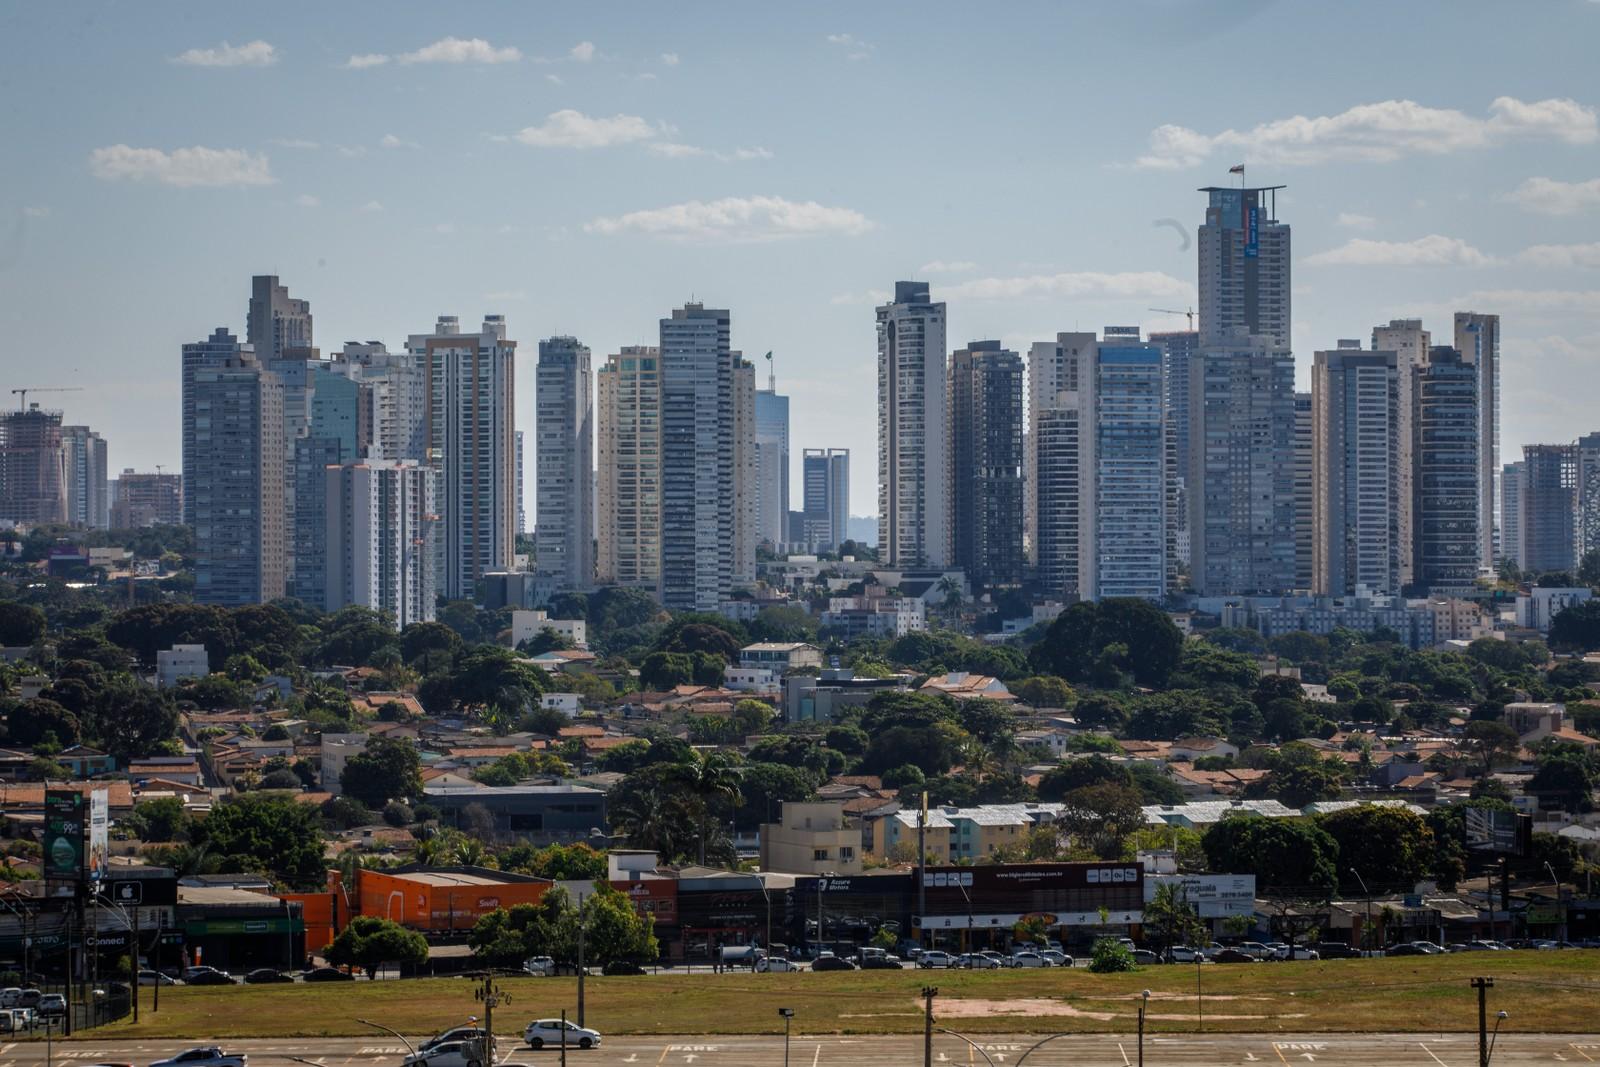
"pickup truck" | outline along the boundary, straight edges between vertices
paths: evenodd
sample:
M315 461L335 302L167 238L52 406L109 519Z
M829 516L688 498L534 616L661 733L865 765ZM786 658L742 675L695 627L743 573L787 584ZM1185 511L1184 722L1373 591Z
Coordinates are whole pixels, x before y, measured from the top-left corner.
M243 1054L234 1055L225 1053L219 1046L203 1046L190 1049L170 1058L154 1062L149 1067L247 1067L247 1056Z

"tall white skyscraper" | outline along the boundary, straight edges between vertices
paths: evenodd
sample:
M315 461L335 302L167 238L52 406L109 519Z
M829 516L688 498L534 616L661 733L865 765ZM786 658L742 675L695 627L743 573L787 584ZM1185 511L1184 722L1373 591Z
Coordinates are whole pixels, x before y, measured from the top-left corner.
M1502 491L1500 520L1502 557L1520 568L1524 566L1522 539L1523 522L1521 489L1526 468L1523 460L1503 465L1501 476ZM1476 488L1479 483L1475 470L1474 487L1474 508L1476 512L1479 499Z
M1027 391L1028 421L1024 463L1024 534L1030 559L1040 571L1040 580L1048 590L1063 588L1055 577L1046 578L1045 573L1056 575L1060 564L1047 562L1040 544L1042 536L1039 517L1039 496L1044 490L1046 475L1034 466L1045 452L1054 449L1057 456L1063 443L1061 421L1057 420L1048 446L1041 438L1042 424L1048 413L1062 409L1068 403L1060 394L1078 392L1078 368L1084 355L1093 351L1099 342L1094 333L1059 333L1054 341L1036 342L1030 346L1027 364ZM1059 538L1052 534L1053 556L1063 552ZM1072 454L1076 455L1076 436Z
M1413 513L1416 497L1416 487L1413 481L1417 463L1414 452L1415 436L1413 421L1416 411L1414 392L1418 371L1427 366L1432 337L1418 319L1390 320L1387 325L1373 327L1370 349L1377 352L1393 351L1396 355L1399 421L1396 449L1396 470L1398 482L1398 519L1399 543L1402 547L1400 565L1400 579L1402 587L1413 582L1414 554L1409 547L1414 544L1416 533Z
M1400 593L1400 556L1397 461L1399 421L1396 353L1362 351L1356 341L1345 348L1315 352L1312 379L1313 469L1313 593L1346 597L1361 588L1376 595Z
M438 474L432 467L386 461L368 461L325 468L325 542L327 546L325 598L321 606L330 612L355 604L387 613L398 628L435 618L436 509L435 490Z
M761 515L759 453L757 446L757 392L754 366L733 351L734 397L734 518L732 587L748 587L754 583L759 520Z
M1236 333L1225 340L1203 344L1190 378L1190 445L1186 497L1189 507L1191 568L1195 589L1203 595L1276 594L1294 588L1296 574L1295 425L1294 359L1291 353L1268 337Z
M741 360L730 348L730 313L690 302L660 321L661 430L661 519L660 598L664 606L676 610L713 610L732 592L744 549L739 542L754 531L744 518L750 486L741 486L740 471L754 456L753 369L748 377L750 409L747 417L740 418Z
M787 526L790 502L790 397L776 393L775 376L771 374L771 352L766 356L769 372L767 389L755 392L756 540L772 549L789 540Z
M597 578L602 582L655 589L660 581L661 533L661 401L660 350L653 346L630 346L609 357L597 375L598 469Z
M1284 186L1251 188L1209 187L1198 190L1208 194L1208 206L1198 235L1200 344L1227 342L1237 332L1267 338L1271 344L1284 349L1291 348L1291 227L1276 220L1275 193Z
M1454 316L1454 345L1465 361L1477 367L1479 394L1479 439L1480 499L1479 510L1480 566L1492 569L1496 565L1494 522L1496 499L1496 477L1499 472L1500 378L1500 324L1498 315L1472 312L1456 312Z
M359 380L370 393L371 410L368 454L371 458L395 461L425 462L428 453L426 416L429 398L428 382L423 373L421 355L410 351L390 353L382 342L346 342L339 358L346 365L359 368Z
M538 573L554 576L562 589L585 590L594 585L593 525L594 505L592 493L594 437L590 350L572 337L554 337L540 342L536 378L536 484L535 543Z
M951 560L952 530L946 359L946 305L931 302L927 282L896 282L894 301L876 308L878 344L879 557L890 566L946 566Z
M438 542L437 580L440 593L448 599L471 599L482 574L511 568L514 552L515 500L514 414L515 342L507 339L503 315L488 315L478 333L462 334L455 316L440 316L434 333L410 335L406 347L417 359L428 388L424 420L428 463L439 471L437 499L442 521Z
M109 489L107 444L102 436L85 425L66 425L61 428L62 444L66 451L67 523L103 530L109 525Z

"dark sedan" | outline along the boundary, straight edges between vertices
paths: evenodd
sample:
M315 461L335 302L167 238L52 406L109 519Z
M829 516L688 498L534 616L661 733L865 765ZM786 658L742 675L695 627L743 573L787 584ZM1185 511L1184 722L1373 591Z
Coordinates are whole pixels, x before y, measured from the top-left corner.
M836 956L822 956L813 963L812 970L817 972L830 971L853 971L857 969L849 960Z
M200 970L193 973L185 980L187 985L198 986L234 985L238 981L227 973L215 970Z
M270 968L260 968L248 972L244 977L244 982L248 984L262 984L293 983L293 977Z
M347 973L331 967L321 967L304 973L303 982L332 982L353 981L353 976Z

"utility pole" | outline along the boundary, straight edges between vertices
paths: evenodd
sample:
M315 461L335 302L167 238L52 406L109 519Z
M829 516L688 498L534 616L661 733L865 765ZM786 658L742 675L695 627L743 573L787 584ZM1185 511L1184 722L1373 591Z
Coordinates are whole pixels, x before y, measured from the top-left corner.
M584 964L585 950L585 911L586 897L580 896L578 911L577 952L577 1022L580 1027L585 1026L585 968ZM565 1029L563 1029L563 1041L565 1041Z
M567 1063L567 1013L565 1009L562 1009L561 1016L561 1030L560 1061L561 1067L566 1067Z
M140 996L139 973L140 934L139 907L136 902L133 906L132 923L132 934L133 944L130 951L130 958L132 973L131 992L134 1024L138 1024L139 1016L139 1004Z
M164 921L164 911L158 911L155 943L152 950L151 968L154 975L153 1011L159 1012L159 999L161 984L164 976L160 969L160 963Z
M1494 978L1474 977L1469 984L1478 992L1478 1029L1479 1067L1489 1067L1489 1052L1487 1028L1486 999L1487 989L1494 986Z
M924 940L924 934L926 914L926 891L927 875L926 828L928 813L928 795L926 791L921 794L920 813L918 828L918 910L917 923L918 941ZM930 948L929 944L922 944L924 949Z
M493 1009L503 1003L510 1005L511 997L494 984L493 976L487 976L474 994L475 998L484 1005L484 1033L482 1055L486 1067L492 1067L496 1058L496 1042L493 1026ZM563 1041L565 1032L563 1027Z
M938 987L926 986L921 990L925 1001L924 1061L924 1067L932 1067L933 1007L933 1000L939 993Z
M1138 1012L1138 1067L1144 1067L1144 1038L1146 1011L1150 995L1150 989L1143 990Z

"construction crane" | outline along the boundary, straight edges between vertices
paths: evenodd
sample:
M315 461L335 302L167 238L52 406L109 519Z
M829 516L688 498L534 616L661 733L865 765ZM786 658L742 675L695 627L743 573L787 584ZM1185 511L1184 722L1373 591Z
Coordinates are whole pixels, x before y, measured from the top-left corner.
M20 395L19 410L26 410L27 404L27 395L31 392L60 392L83 391L83 387L27 387L11 389L11 394Z
M1146 309L1153 312L1176 315L1182 315L1186 316L1188 323L1188 329L1192 332L1194 328L1194 322L1195 312L1192 307L1186 311L1173 309L1151 308Z

